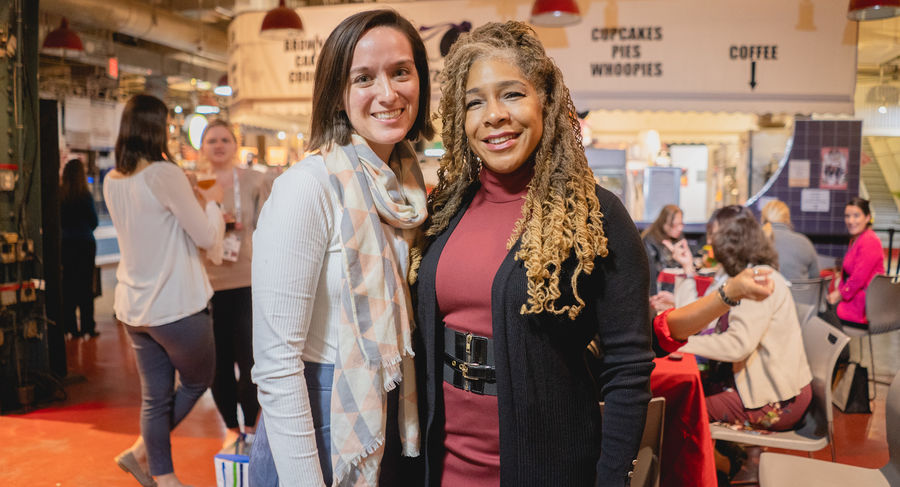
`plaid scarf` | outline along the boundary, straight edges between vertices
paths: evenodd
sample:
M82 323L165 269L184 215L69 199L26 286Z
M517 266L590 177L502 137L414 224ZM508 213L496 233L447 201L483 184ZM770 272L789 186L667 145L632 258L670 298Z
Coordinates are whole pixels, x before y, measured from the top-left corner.
M353 134L350 144L334 148L323 155L330 181L343 207L340 230L344 276L341 295L341 325L338 335L338 348L331 405L331 437L334 486L376 486L385 438L387 393L399 385L399 426L403 456L419 455L419 430L411 331L414 326L410 296L404 275L408 266L408 251L419 226L426 218L424 182L414 150L408 142L397 143L391 158L392 166L385 163L370 149L362 137ZM383 222L404 239L391 245L395 235L387 235Z

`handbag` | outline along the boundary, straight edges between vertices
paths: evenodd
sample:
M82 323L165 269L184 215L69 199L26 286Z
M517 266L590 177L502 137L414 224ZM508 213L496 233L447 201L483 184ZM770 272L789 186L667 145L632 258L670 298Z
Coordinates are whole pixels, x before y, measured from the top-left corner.
M850 362L842 374L838 374L836 378L837 382L833 392L833 404L844 413L858 413L871 414L869 398L869 381L867 368L855 362Z

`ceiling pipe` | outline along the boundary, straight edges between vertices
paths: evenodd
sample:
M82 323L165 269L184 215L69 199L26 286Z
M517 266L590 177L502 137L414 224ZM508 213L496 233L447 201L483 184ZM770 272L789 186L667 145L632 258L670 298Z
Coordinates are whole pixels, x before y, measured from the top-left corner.
M42 11L67 17L75 23L111 30L220 62L227 62L227 41L225 33L211 26L206 26L201 30L197 21L184 18L164 10L129 0L41 0L40 6Z

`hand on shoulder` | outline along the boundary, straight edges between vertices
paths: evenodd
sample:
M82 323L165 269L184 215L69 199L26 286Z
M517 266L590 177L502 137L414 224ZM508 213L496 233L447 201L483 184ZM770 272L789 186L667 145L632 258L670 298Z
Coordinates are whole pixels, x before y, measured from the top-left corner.
M761 301L769 297L774 290L775 283L772 277L773 269L767 266L759 266L746 269L737 275L731 278L727 283L727 292L730 298L738 300L745 299L749 299L755 301Z

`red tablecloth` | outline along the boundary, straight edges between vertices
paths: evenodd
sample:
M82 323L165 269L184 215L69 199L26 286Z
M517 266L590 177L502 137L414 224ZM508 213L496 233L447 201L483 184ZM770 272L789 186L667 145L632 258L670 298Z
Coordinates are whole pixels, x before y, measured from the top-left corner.
M714 278L710 276L695 275L695 276L690 277L694 279L697 293L698 296L704 296L709 286L714 282ZM657 281L661 283L675 284L677 277L684 277L684 272L674 272L664 269L658 273Z
M664 432L661 457L661 487L688 487L692 486L713 487L717 486L712 443L706 407L699 374L695 358L690 354L683 354L683 359L679 361L663 358L655 359L656 366L651 375L651 388L654 396L666 398Z

